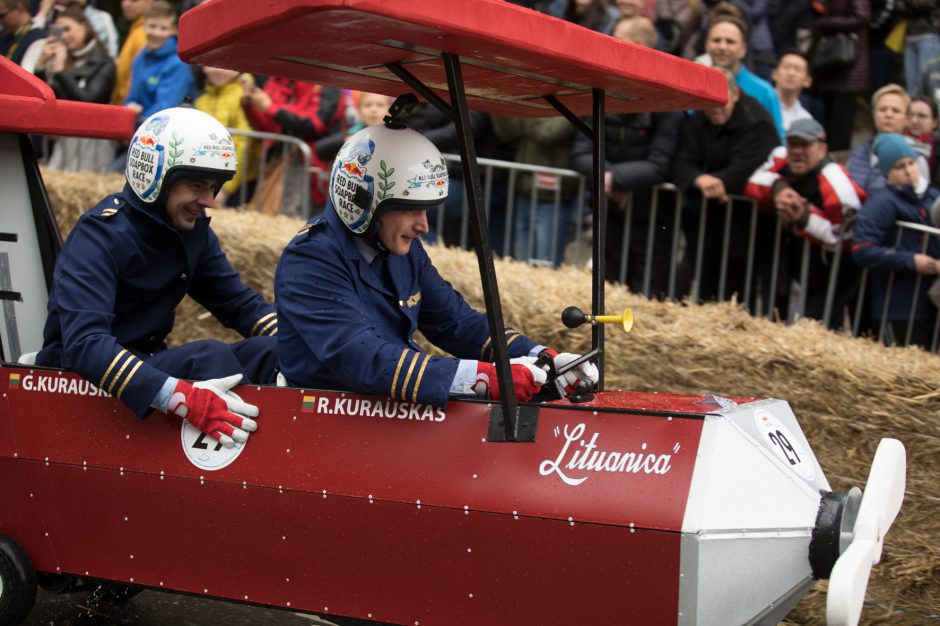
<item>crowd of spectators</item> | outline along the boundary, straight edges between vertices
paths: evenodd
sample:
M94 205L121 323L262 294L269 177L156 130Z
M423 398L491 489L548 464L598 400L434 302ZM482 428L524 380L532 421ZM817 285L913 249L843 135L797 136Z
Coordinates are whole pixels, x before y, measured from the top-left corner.
M688 293L691 282L703 300L750 293L749 307L773 305L787 319L798 300L803 314L820 319L830 276L836 281L836 308L855 297L862 267L918 275L940 274L940 263L925 262L934 249L934 236L899 234L881 221L876 229L864 219L871 213L904 215L924 225L935 225L934 186L940 184L937 105L940 100L940 0L513 0L517 4L611 36L717 68L725 74L730 98L725 106L705 111L607 116L605 180L608 202L607 275L658 297L665 294L674 241L684 240L678 294ZM94 7L95 0L0 0L0 53L47 81L58 97L132 107L139 119L188 98L231 128L287 134L309 144L315 166L326 171L344 139L362 125L380 122L391 102L383 95L183 64L176 52L177 15L199 1L120 0L120 16ZM557 265L582 218L577 187L554 175L523 174L515 178L509 199L505 172L497 172L490 184L490 227L496 252ZM478 156L591 172L590 143L564 117L530 120L494 117L474 112L471 119ZM252 190L258 172L288 191L307 184L291 184L288 147L239 140L240 171L218 197L217 203L275 212L294 202L270 185ZM122 146L83 139L61 139L46 156L50 166L74 170L122 169ZM451 192L440 222L432 214L430 239L460 240L464 183L459 166L451 165ZM410 122L444 153L457 153L454 124L427 105ZM917 176L900 198L915 208L888 210L904 203L884 197L908 179L891 171L881 154L900 155L897 139L910 149ZM897 281L890 311L892 321L909 315L897 293L923 289L915 318L927 304L930 280ZM681 228L670 211L654 212L654 187L670 182L682 206ZM795 286L803 241L810 245L809 280ZM727 210L741 195L753 198L760 208L753 226L749 211ZM309 191L315 208L324 205L323 180L312 177ZM834 39L847 44L834 60L828 48ZM875 304L866 325L885 317ZM865 240L855 238L855 223L865 224ZM744 273L749 247L754 249L754 266ZM837 313L825 323L838 327L845 318ZM885 263L886 253L904 262Z

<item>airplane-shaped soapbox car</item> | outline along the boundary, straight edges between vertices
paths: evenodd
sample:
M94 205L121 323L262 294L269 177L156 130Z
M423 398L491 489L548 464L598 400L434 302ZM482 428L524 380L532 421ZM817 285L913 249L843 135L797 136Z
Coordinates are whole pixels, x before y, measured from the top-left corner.
M898 440L881 441L865 492L833 493L789 406L781 400L670 395L603 390L604 317L566 316L592 325L593 352L603 378L592 396L518 405L510 392L506 348L494 341L503 402L452 401L444 408L333 390L241 386L236 392L262 409L262 428L242 447L223 449L184 424L157 416L141 423L115 398L73 373L16 362L40 347L48 284L60 240L26 132L128 138L132 123L125 109L56 101L48 87L0 58L0 178L4 192L0 205L0 294L3 306L0 428L0 623L18 623L31 610L38 582L59 589L78 579L189 593L344 618L420 626L484 624L772 624L780 621L817 579L829 578L829 623L857 624L870 571L903 498L906 453ZM397 95L411 91L454 118L460 140L465 181L479 181L467 110L526 116L564 115L594 139L593 210L593 314L604 313L604 144L604 114L713 107L726 101L725 78L713 70L617 40L499 0L389 2L377 0L302 0L278 3L214 0L184 14L180 26L180 54L186 61ZM502 316L478 183L466 186L491 335L502 336Z

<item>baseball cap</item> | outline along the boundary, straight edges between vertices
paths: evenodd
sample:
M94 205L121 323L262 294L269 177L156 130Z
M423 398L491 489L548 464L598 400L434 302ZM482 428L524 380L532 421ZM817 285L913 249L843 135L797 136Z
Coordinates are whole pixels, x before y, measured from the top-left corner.
M808 142L821 141L827 141L827 136L825 130L821 124L815 120L810 118L794 120L785 134L785 139L798 138Z

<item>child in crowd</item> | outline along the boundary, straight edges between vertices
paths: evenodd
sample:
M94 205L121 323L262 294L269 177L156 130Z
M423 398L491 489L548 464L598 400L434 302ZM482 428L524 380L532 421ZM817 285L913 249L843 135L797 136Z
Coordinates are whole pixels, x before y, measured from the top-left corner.
M146 44L146 35L143 30L144 14L154 0L121 0L120 6L123 17L130 25L128 32L116 59L116 80L111 99L111 104L118 105L123 105L130 89L132 65L137 56Z
M883 339L888 345L909 343L929 347L932 336L931 316L937 312L929 306L927 294L930 277L940 274L940 239L910 228L897 229L896 222L901 221L930 226L930 210L940 194L937 189L929 186L920 173L914 150L906 139L898 133L882 133L875 139L874 152L878 160L878 166L886 180L886 186L871 196L858 213L852 257L858 264L871 270L871 312L878 328L884 326ZM914 305L913 325L908 325Z
M252 130L241 102L244 92L241 73L234 70L204 66L203 70L206 80L205 92L194 103L195 108L211 115L229 129ZM215 202L216 207L228 206L235 207L243 205L251 198L256 180L260 147L257 142L244 135L233 133L233 139L238 157L238 166L234 177L223 186L216 197ZM242 181L248 179L243 196L239 191Z
M190 67L178 58L177 51L177 16L174 8L163 0L155 0L144 12L143 29L146 35L146 44L134 61L131 74L131 87L124 104L134 111L139 123L157 111L180 105L186 96L195 97L195 81Z
M348 130L335 132L318 140L315 145L315 152L318 158L331 165L340 148L351 135L366 127L381 124L388 112L393 100L390 96L368 92L359 92L352 95L356 105L357 120L350 126Z

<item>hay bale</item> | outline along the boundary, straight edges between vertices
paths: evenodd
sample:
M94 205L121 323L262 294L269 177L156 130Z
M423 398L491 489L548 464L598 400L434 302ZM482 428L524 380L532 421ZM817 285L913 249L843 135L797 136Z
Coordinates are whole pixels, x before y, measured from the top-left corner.
M881 436L901 438L908 450L908 491L902 511L886 543L881 565L873 572L863 624L933 624L939 603L940 548L935 541L940 529L940 508L935 479L940 467L940 358L915 348L885 348L870 341L838 335L809 320L786 326L751 316L732 303L699 306L651 302L618 286L607 286L607 311L635 310L635 330L629 335L609 329L607 333L607 378L609 387L675 393L702 393L781 398L789 400L834 490L864 485L874 451ZM540 342L579 353L590 349L590 330L564 328L559 321L560 312L569 305L590 309L590 276L579 268L543 269L505 259L496 263L505 321ZM212 211L212 224L231 260L247 284L272 299L273 272L281 250L301 225L300 220L232 211ZM50 197L64 227L70 227L81 211L93 206L100 196L121 189L121 178L49 172L45 173ZM469 252L432 246L428 250L440 272L475 306L482 309L483 297L475 257ZM172 339L176 343L207 337L237 339L189 299L181 305ZM819 584L787 618L791 624L824 624L825 583Z

